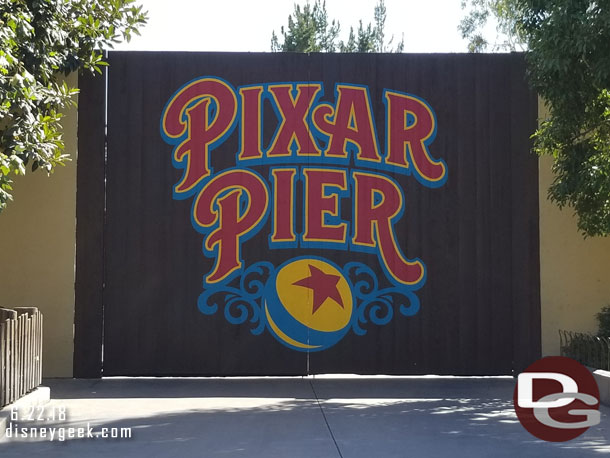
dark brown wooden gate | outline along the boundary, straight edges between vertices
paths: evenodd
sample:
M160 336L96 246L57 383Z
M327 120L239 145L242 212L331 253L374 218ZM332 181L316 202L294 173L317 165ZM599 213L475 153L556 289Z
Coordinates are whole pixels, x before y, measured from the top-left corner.
M78 378L120 375L269 375L321 373L400 374L508 374L519 371L540 356L538 161L530 152L530 135L536 127L537 99L526 84L524 60L521 54L481 55L258 54L110 52L107 80L85 77L80 79L77 227L77 266L74 373ZM186 83L207 76L222 79L234 88L260 84L301 82L325 86L320 101L334 104L336 83L368 86L377 136L383 154L387 119L384 90L414 95L434 109L437 118L436 138L429 146L433 156L446 162L446 183L439 187L424 186L413 177L390 169L378 172L399 184L404 194L404 210L394 226L395 234L407 258L420 258L427 268L425 284L406 294L412 307L415 293L421 305L416 314L401 314L396 296L379 294L377 311L365 310L357 328L350 324L337 341L320 351L296 351L300 340L270 326L270 316L253 316L246 300L227 312L219 298L217 313L201 313L197 301L206 290L203 280L217 260L202 253L205 236L195 230L191 220L194 197L175 199L172 191L184 173L172 165L172 148L160 134L161 117L170 97ZM379 278L379 290L390 285L382 271L378 254L365 251L303 244L284 248L270 247L273 219L270 215L242 246L244 268L266 261L274 270L300 257L327 258L340 270L352 262L370 267ZM236 167L241 121L237 118L235 130L210 152L214 173ZM277 129L279 120L268 100L263 103L263 145L267 145ZM272 164L261 161L250 168L264 181L271 179ZM302 168L319 165L313 157L303 162L277 162L275 166ZM350 197L342 195L341 220L352 222ZM361 166L352 162L330 168L345 170L349 179ZM261 315L270 310L271 299L264 297L254 304ZM303 191L299 183L293 200L302 206ZM351 279L354 313L360 302ZM385 322L383 306L389 301L392 312ZM315 341L315 332L310 330L304 347ZM302 226L304 217L299 206L296 224ZM417 122L406 114L405 129ZM211 120L217 113L218 107L207 112ZM238 320L241 313L248 313L247 320Z

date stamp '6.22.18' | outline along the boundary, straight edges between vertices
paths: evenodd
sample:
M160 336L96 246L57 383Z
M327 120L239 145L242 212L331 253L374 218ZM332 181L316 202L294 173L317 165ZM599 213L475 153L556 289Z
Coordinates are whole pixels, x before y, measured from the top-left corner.
M6 425L5 436L6 440L43 440L63 442L67 440L80 439L130 439L132 435L132 429L128 427L111 427L107 425L95 425L90 422L75 424L69 419L67 407L59 405L48 405L46 406L34 406L21 409L14 407L10 410L10 422Z
M16 407L11 408L11 414L10 418L11 422L54 422L56 421L63 422L67 420L67 411L65 406L31 406L24 409L19 409Z

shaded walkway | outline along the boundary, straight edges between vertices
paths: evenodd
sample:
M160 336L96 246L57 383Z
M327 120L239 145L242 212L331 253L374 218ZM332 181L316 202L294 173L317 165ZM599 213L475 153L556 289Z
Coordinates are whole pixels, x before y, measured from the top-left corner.
M513 378L370 377L326 377L310 378L204 379L122 379L82 380L54 379L44 381L51 389L52 400L46 407L44 422L23 422L19 426L58 427L85 427L88 423L98 431L102 427L131 428L132 439L68 439L64 442L22 438L0 441L0 456L90 457L95 456L134 457L273 457L284 458L317 457L479 457L575 457L598 456L610 452L610 409L602 407L602 423L575 440L567 443L545 443L529 435L518 422L512 404ZM46 419L65 407L67 414L66 421Z

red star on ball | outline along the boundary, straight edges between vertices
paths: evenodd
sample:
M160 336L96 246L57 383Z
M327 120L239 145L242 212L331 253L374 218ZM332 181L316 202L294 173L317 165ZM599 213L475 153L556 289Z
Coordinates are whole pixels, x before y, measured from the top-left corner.
M313 303L312 316L320 308L327 298L333 299L338 305L344 308L341 296L338 290L337 285L341 277L337 275L328 274L310 264L309 265L310 276L293 283L293 285L301 286L311 289L313 292Z

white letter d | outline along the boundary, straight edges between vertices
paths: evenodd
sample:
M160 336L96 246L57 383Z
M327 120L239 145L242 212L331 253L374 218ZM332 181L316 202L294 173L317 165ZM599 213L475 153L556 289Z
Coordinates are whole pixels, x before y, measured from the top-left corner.
M554 380L562 384L562 393L570 394L571 393L578 393L578 386L575 380L564 374L549 372L539 372L537 373L529 372L519 374L518 379L518 405L523 408L544 408L548 409L562 407L571 403L575 398L567 395L554 401L538 402L533 401L533 380L538 379Z

